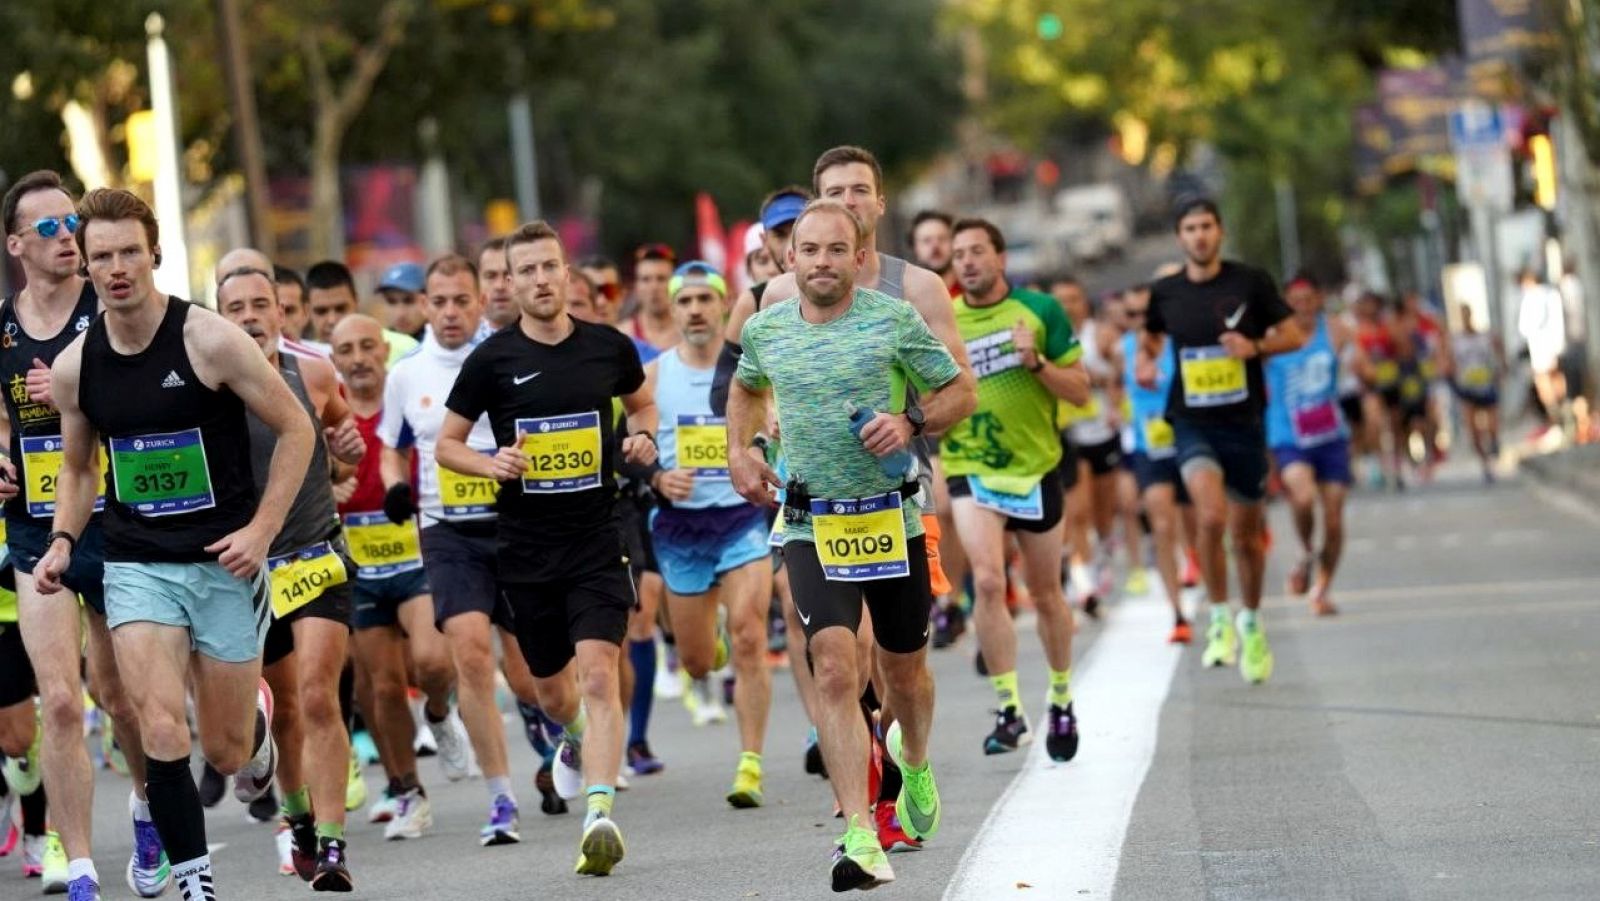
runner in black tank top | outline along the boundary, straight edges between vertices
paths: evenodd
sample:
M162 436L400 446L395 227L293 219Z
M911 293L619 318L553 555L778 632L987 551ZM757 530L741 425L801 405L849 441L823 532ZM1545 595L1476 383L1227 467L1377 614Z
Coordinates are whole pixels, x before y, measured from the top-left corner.
M41 594L56 594L95 504L95 443L101 436L112 466L103 526L107 538L106 616L120 669L138 676L123 681L138 718L138 742L146 755L145 788L152 820L164 844L179 893L190 899L215 899L203 809L189 768L193 745L184 704L192 691L204 754L221 773L236 773L236 792L253 801L270 787L276 754L268 733L273 701L259 677L260 640L267 610L263 562L310 458L312 434L289 391L246 336L211 312L157 291L153 271L160 264L159 225L148 205L125 189L97 189L83 198L75 239L105 312L58 356L52 369L51 394L60 413L64 448L52 534L34 577ZM258 503L250 469L246 406L272 426L279 439L271 475Z

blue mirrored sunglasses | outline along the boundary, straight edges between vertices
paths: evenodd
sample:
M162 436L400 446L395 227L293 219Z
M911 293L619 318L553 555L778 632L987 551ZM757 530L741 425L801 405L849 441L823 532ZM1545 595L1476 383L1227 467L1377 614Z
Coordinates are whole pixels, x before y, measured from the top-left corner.
M80 218L75 214L69 214L64 217L48 217L37 220L22 230L19 234L31 229L44 238L53 238L58 234L60 229L64 226L68 234L75 234L80 224Z

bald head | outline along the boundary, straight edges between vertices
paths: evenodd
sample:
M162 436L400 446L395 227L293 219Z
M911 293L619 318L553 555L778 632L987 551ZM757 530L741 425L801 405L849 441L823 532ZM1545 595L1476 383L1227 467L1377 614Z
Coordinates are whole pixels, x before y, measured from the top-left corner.
M273 262L263 253L251 248L237 248L227 252L217 263L214 273L215 282L220 285L228 274L242 268L258 270L268 275L269 281L274 270Z
M336 324L330 335L331 359L348 388L355 394L365 398L374 398L382 394L385 377L385 365L389 352L389 346L383 335L383 328L377 320L364 314L357 313L346 316Z

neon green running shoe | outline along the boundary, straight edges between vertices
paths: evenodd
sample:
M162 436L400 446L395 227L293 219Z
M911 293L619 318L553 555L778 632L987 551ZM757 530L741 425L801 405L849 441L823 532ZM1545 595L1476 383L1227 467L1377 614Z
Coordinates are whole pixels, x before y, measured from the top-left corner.
M345 803L347 811L352 812L360 809L366 804L368 797L368 790L363 778L358 760L352 750L349 762Z
M1253 684L1261 684L1269 679L1273 670L1274 658L1263 630L1257 624L1252 628L1240 628L1243 635L1243 653L1239 661L1240 673L1246 682Z
M726 798L729 804L736 809L747 809L759 807L764 803L764 795L762 789L762 770L759 758L741 756L732 787Z
M730 637L725 628L719 628L717 634L712 671L718 671L727 666L731 656L731 642Z
M930 762L925 762L920 772L908 768L902 757L902 736L900 723L892 723L885 737L885 745L892 759L902 773L902 787L896 801L895 811L902 827L912 838L922 841L932 839L940 827L942 807Z
M1203 667L1231 667L1237 660L1238 636L1233 626L1226 617L1218 618L1214 616L1207 630L1207 644L1202 657Z
M615 865L623 859L625 851L622 835L619 828L609 817L598 816L584 828L580 846L580 854L574 871L580 875L608 876Z
M44 894L61 894L67 892L70 876L68 859L57 832L49 831L46 835L42 859L42 890Z
M1125 582L1124 595L1131 597L1143 597L1149 590L1148 570L1142 565L1131 569Z
M861 826L858 816L852 816L846 831L835 846L831 874L832 890L837 893L856 889L867 890L893 881L895 877L875 830Z

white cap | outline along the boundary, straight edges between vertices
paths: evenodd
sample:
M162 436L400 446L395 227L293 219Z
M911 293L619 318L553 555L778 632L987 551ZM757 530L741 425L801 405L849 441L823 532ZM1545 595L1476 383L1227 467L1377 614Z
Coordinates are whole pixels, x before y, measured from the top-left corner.
M755 223L744 232L744 256L748 257L762 246L765 229L760 223Z

